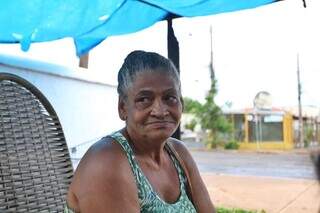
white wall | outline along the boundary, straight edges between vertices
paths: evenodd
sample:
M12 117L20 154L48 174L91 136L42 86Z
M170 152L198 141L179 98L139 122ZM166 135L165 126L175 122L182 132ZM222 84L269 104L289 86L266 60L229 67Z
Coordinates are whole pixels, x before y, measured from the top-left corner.
M107 134L119 129L123 126L123 122L119 119L117 109L117 102L118 98L115 86L108 83L109 79L104 79L100 74L94 71L78 68L69 68L32 60L4 55L0 55L0 73L3 72L15 74L27 80L37 87L46 97L52 105L58 115L64 131L69 148L82 144L82 150L78 150L73 156L81 157L83 153L90 145L101 137Z

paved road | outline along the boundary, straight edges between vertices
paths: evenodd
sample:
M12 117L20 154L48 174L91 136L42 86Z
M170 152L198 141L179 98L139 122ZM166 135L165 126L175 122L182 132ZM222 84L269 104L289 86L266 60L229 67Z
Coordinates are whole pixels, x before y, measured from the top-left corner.
M216 174L223 174L253 176L258 176L282 178L314 179L315 179L315 173L312 162L308 153L280 152L265 153L261 152L228 151L191 151L200 171L204 173L210 172Z
M251 152L226 150L218 151L193 151L196 150L203 149L205 146L193 145L195 143L188 143L187 146L190 150L201 172L207 173L236 175L251 176L259 176L287 178L312 179L315 179L315 174L311 160L309 156L308 152L267 152ZM74 168L76 168L81 155L85 152L79 149L77 154L70 154L73 160Z

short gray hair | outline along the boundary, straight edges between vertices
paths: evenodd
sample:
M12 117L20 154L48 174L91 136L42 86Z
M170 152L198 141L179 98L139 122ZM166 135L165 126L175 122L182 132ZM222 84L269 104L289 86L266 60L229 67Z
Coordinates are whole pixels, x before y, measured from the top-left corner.
M157 53L152 52L148 52L137 50L130 53L125 59L123 64L118 73L118 85L117 90L120 98L125 98L129 87L132 85L138 73L147 72L161 72L164 74L171 75L178 85L180 95L181 93L181 84L179 74L176 68L172 62L168 59L164 57Z

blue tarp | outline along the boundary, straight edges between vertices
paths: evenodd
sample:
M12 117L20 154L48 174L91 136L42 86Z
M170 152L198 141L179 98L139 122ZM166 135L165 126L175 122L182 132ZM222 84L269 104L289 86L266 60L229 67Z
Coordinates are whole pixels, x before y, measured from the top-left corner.
M262 5L274 2L276 0L140 0L40 0L1 0L0 13L0 43L20 43L22 50L27 51L32 42L41 42L55 40L67 37L72 37L75 43L78 57L86 53L109 36L125 34L135 32L148 27L161 20L165 19L170 13L188 17L201 16L252 8Z

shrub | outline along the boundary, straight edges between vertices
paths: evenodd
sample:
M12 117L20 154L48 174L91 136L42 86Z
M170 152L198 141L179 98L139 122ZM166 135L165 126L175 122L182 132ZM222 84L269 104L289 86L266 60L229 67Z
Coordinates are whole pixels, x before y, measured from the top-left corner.
M230 141L224 145L224 148L227 149L233 149L234 150L239 149L239 143L235 141Z

